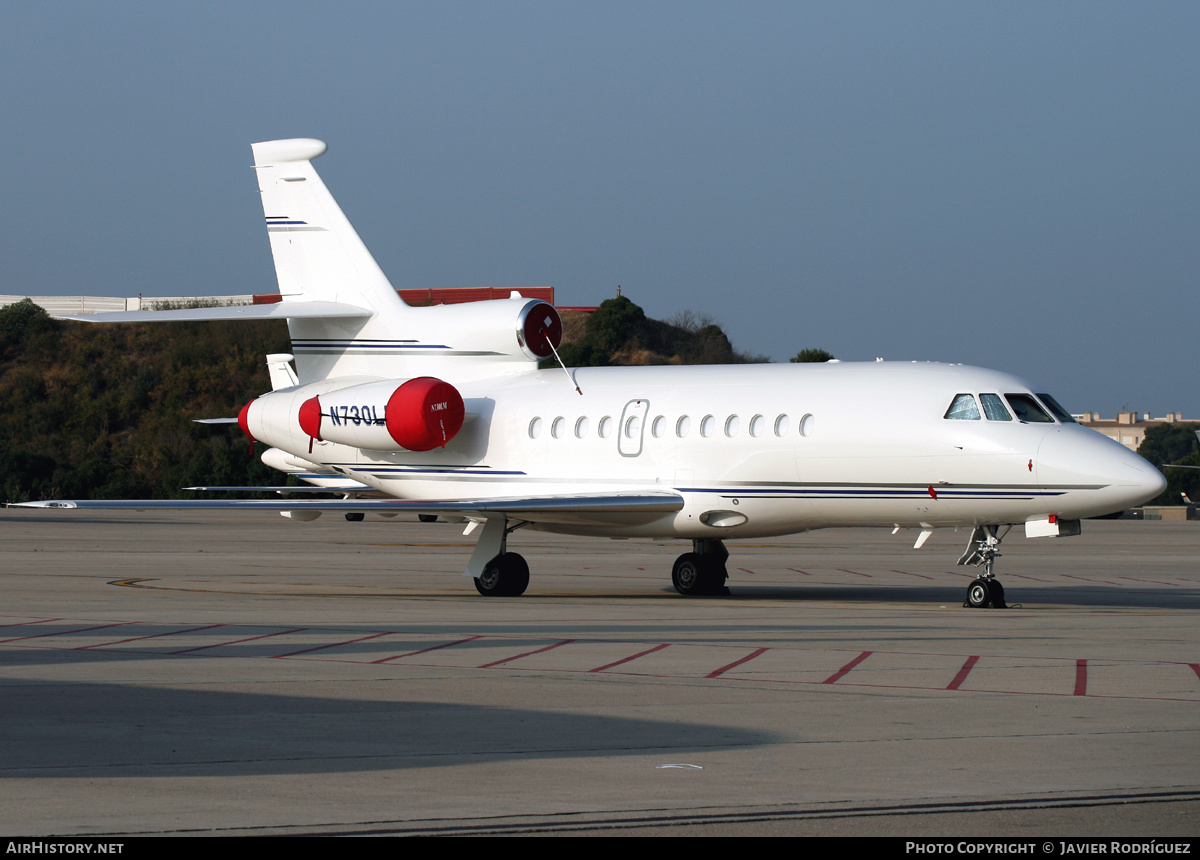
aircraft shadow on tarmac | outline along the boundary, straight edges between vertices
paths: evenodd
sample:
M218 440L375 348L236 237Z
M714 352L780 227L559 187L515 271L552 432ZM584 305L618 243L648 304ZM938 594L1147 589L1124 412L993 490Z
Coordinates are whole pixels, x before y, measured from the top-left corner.
M1149 585L1140 587L1082 586L1048 586L1026 587L1006 584L1006 601L1015 608L1080 607L1178 609L1200 609L1200 589L1184 588L1165 588ZM750 585L729 581L731 597L698 599L725 600L773 600L807 602L843 602L889 604L917 604L962 607L966 587L922 586L798 586ZM989 610L963 609L972 612ZM530 597L537 597L531 590Z
M438 702L324 698L218 691L183 690L111 684L10 681L3 684L0 711L6 739L0 765L0 778L92 778L315 774L452 766L484 760L557 759L661 753L667 763L709 748L766 745L780 740L771 733L740 728L592 715L526 708L503 708Z

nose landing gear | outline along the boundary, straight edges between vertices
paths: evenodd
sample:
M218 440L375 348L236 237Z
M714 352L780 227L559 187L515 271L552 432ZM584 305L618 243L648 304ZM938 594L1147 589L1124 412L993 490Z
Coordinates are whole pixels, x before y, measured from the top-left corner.
M967 549L956 564L963 565L982 566L984 569L982 574L968 585L963 607L1008 609L1005 599L1003 586L994 577L993 566L996 558L1001 557L998 549L1000 542L1012 527L1008 526L998 535L999 527L994 525L976 527L973 532Z

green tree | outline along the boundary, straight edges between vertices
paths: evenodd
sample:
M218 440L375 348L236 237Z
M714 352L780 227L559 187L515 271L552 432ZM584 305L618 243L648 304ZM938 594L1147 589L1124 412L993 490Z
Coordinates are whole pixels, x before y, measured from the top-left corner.
M1165 468L1166 464L1176 464L1200 467L1200 453L1197 449L1196 431L1200 429L1200 423L1165 423L1148 428L1138 451L1139 455L1161 469L1168 482L1166 490L1159 496L1147 503L1151 505L1177 505L1182 503L1181 493L1196 501L1200 493L1200 468Z
M789 360L792 363L820 363L829 361L834 359L834 356L826 350L818 348L807 348L802 350Z

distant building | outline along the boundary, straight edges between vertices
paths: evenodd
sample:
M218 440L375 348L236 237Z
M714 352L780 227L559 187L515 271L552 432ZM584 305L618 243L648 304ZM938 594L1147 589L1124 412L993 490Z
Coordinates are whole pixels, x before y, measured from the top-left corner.
M254 295L145 297L141 296L130 298L87 296L33 296L29 298L52 315L60 316L120 311L157 310L200 305L209 306L230 306L281 302L282 296L277 293ZM407 304L414 306L449 304L506 298L515 290L526 298L535 298L554 304L555 287L481 287L477 288L441 288L396 290ZM0 308L24 300L26 296L0 295ZM573 307L561 309L587 312L594 311L595 307Z
M1095 411L1072 415L1081 424L1102 433L1134 451L1140 446L1148 429L1165 423L1177 423L1185 421L1181 413L1173 412L1161 418L1151 418L1149 413L1125 412L1118 412L1116 419L1102 419Z

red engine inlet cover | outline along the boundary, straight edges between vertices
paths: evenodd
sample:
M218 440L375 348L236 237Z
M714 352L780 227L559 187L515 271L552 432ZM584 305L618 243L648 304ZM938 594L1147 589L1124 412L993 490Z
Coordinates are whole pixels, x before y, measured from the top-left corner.
M562 322L557 310L551 305L544 301L529 307L521 321L521 330L519 334L526 349L538 358L546 358L552 355L551 343L556 350L562 340Z
M460 394L451 384L432 377L419 377L408 381L399 386L389 399L385 411L385 425L392 438L405 449L413 451L425 451L444 446L460 431L465 415L465 406Z
M320 440L321 410L318 397L314 396L303 403L298 411L298 422L303 432L314 439Z

